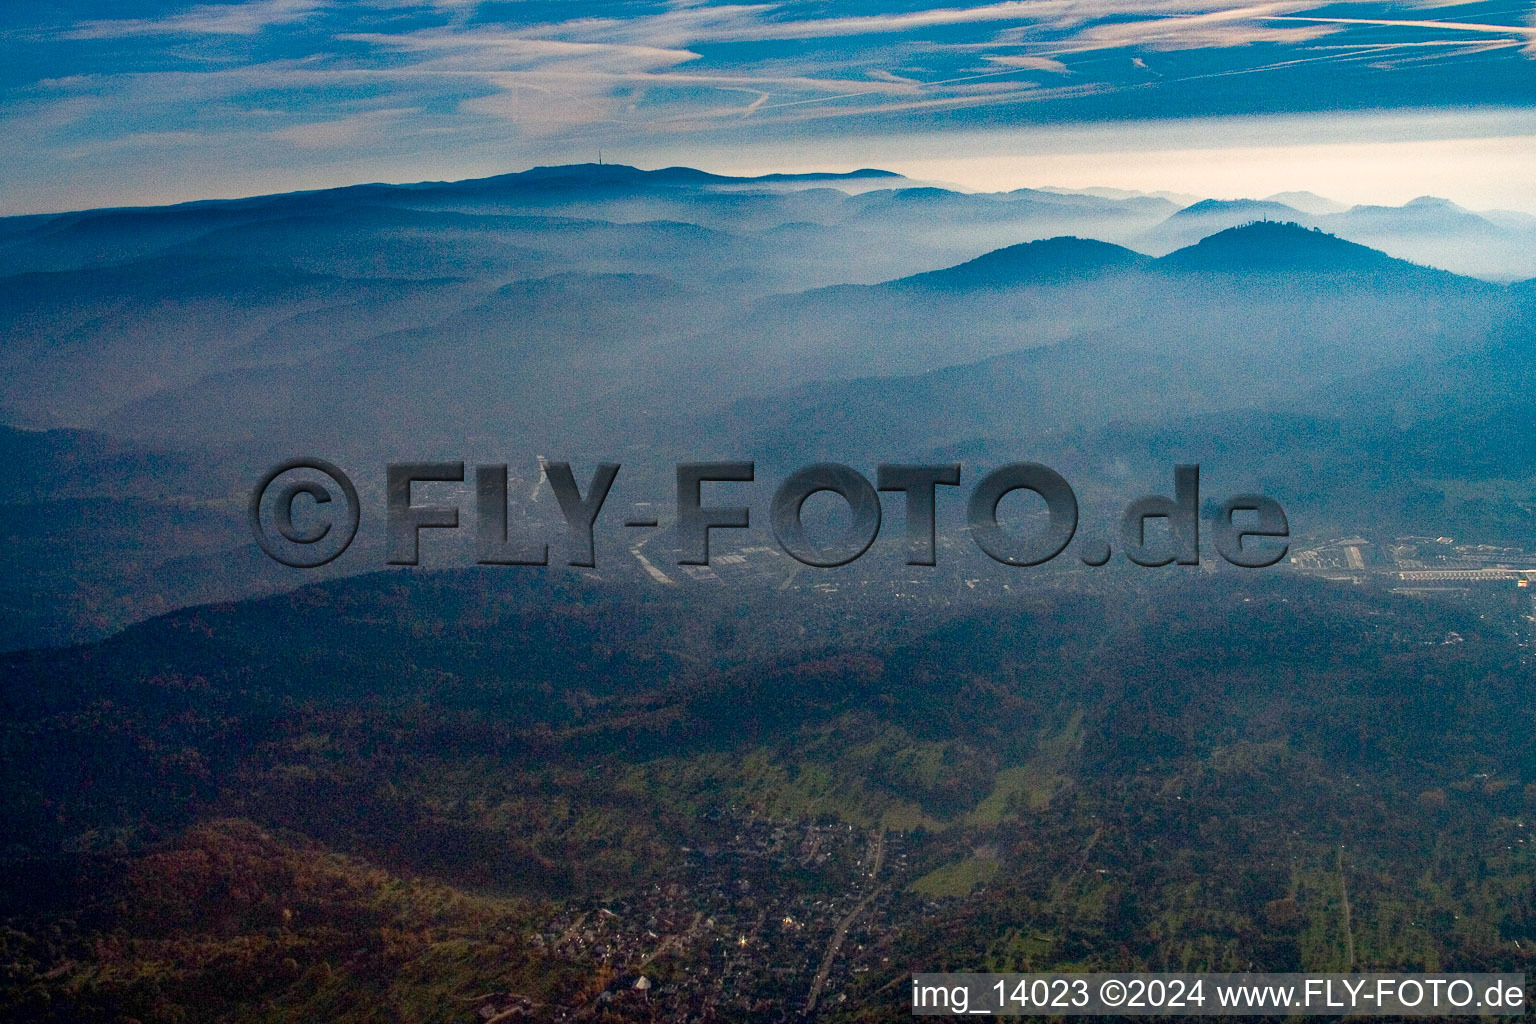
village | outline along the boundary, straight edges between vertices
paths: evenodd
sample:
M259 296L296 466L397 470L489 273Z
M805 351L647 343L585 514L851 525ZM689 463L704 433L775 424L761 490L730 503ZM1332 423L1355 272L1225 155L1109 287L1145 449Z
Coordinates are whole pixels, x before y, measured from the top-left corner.
M819 1004L841 1002L843 984L868 968L863 961L885 962L878 950L898 902L908 913L921 907L924 898L903 891L909 862L899 834L822 821L780 822L763 817L749 808L724 808L704 815L722 838L706 846L684 847L669 876L623 898L567 904L531 938L535 948L562 961L586 966L593 973L584 1005L548 1007L514 993L491 993L478 1005L476 1019L484 1024L523 1019L707 1021L747 1013L764 1020L799 1020Z

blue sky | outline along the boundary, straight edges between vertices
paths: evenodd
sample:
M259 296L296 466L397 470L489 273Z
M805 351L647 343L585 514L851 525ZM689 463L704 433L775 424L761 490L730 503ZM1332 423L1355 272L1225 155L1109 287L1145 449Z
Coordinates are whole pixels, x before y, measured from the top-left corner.
M1536 134L1536 11L1531 4L1232 3L1225 0L1006 0L984 4L759 2L632 3L276 0L190 5L123 1L7 4L0 11L0 126L9 140L0 155L0 205L6 213L235 195L372 180L448 178L605 157L644 165L683 163L725 170L840 168L876 163L981 188L1051 183L1241 191L1246 173L1301 187L1367 190L1378 179L1384 201L1435 190L1480 204L1535 208ZM1228 154L1230 182L1210 176Z

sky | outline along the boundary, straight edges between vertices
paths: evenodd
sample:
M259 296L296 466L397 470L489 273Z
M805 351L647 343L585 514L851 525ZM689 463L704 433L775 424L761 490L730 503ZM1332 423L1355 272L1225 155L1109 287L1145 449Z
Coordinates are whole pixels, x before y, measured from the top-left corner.
M1303 188L1350 202L1398 202L1436 193L1477 208L1536 209L1536 5L1515 3L1253 2L1249 0L1012 0L946 7L933 0L892 3L735 0L611 3L558 0L260 0L192 5L134 0L11 1L0 12L0 214L159 203L357 183L451 179L602 158L642 166L687 165L734 173L877 166L975 189L1097 185L1237 198Z

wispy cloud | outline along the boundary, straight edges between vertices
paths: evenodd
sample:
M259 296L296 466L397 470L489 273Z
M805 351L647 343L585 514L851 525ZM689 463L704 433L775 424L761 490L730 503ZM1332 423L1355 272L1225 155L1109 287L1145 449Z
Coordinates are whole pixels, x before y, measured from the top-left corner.
M1173 17L1197 13L1229 13L1241 19L1253 6L1232 0L1008 0L972 7L946 7L887 14L810 18L780 17L794 8L773 4L691 7L628 19L586 18L529 27L528 32L568 38L620 34L629 38L667 39L677 46L709 42L789 41L912 33L935 28L1002 23L1064 27L1082 25L1108 18L1135 16ZM1265 12L1306 10L1309 3L1265 4Z
M975 82L991 75L1063 74L1071 70L1052 53L988 55L991 70L981 75L897 75L870 63L868 40L839 53L819 50L788 61L737 62L726 69L678 73L677 65L706 61L703 49L728 44L921 34L928 29L1015 22L1020 33L1043 23L1059 30L1130 12L1207 10L1209 14L1115 23L1098 37L1089 32L1056 44L1056 54L1136 44L1162 48L1239 45L1253 40L1301 41L1333 31L1325 27L1281 28L1254 23L1253 14L1301 9L1300 5L1239 5L1227 0L1008 0L985 5L842 17L786 18L795 9L773 4L685 5L631 18L587 17L522 26L449 25L403 33L347 33L339 39L414 55L421 71L481 72L497 93L464 101L461 110L508 119L537 134L600 122L672 125L792 108L801 119L913 111L1035 98L1035 84L1025 78L1008 85ZM688 88L749 96L741 102L678 97L674 91ZM893 92L906 94L901 103L853 103ZM657 99L658 88L675 94Z
M1525 25L1504 25L1473 22L1464 22L1429 19L1375 19L1289 15L1283 16L1274 16L1272 20L1324 23L1337 26L1377 26L1455 32L1463 32L1502 36L1524 44L1521 52L1536 58L1536 11L1527 16Z
M785 95L916 94L922 84L902 79L824 77L779 63L761 67L741 66L726 70L679 70L702 59L695 50L654 45L663 38L680 38L676 33L638 32L636 40L621 40L608 23L582 22L583 39L549 38L547 33L477 27L463 30L435 29L400 35L350 34L342 38L419 56L412 68L414 74L452 73L476 77L495 92L461 101L460 110L511 121L528 134L543 135L585 125L639 121L660 126L686 119L738 118L751 115L773 97Z
M1034 57L1018 54L989 54L981 59L988 63L1007 68L1019 68L1026 71L1049 71L1054 74L1063 75L1071 74L1072 70L1060 61L1050 57Z
M355 146L378 138L400 119L418 112L415 108L389 108L369 111L342 118L300 124L272 130L269 135L274 139L308 149L325 149L346 146Z
M1004 21L1030 21L1039 18L1038 0L1008 0L1004 2L968 8L943 8L891 14L812 19L759 20L716 35L717 39L744 40L781 40L827 38L843 36L899 33L934 27Z
M121 38L158 35L223 35L248 36L257 34L269 27L292 24L306 20L328 5L320 0L253 0L253 2L204 5L161 18L140 19L93 20L80 23L63 33L64 37L77 40Z
M1075 34L1065 45L1074 50L1115 49L1138 47L1160 50L1231 48L1259 43L1302 44L1340 30L1335 26L1323 25L1289 28L1263 24L1263 19L1288 8L1277 3L1254 7L1245 7L1196 15L1116 22L1091 26Z
M539 37L502 30L479 28L465 31L441 29L402 34L354 33L338 36L342 41L367 43L396 50L434 55L455 54L480 56L493 61L531 62L579 61L611 67L630 66L660 66L698 59L699 54L685 49L630 43L575 41Z

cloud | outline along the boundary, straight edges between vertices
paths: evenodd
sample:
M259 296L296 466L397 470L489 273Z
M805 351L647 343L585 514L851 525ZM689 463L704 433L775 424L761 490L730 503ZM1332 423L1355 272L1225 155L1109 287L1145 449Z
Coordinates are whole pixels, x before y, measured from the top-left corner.
M1069 87L1043 88L1031 84L1014 82L1002 88L986 88L978 90L968 86L959 86L950 94L909 100L881 102L860 106L856 112L864 116L954 110L980 106L995 106L1039 102L1089 96L1109 91L1110 87L1097 83L1086 83ZM823 103L808 100L763 107L771 111L779 108L798 107L803 108L772 118L774 123L823 120L846 117L849 112Z
M1029 83L1002 84L975 80L1039 70L1063 75L1069 68L1049 54L986 55L991 72L957 77L892 73L871 63L865 48L849 47L722 66L705 56L705 48L720 44L910 33L922 28L1018 21L1022 33L1043 20L1062 27L1133 10L1214 10L1222 25L1172 17L1127 31L1158 38L1160 45L1197 45L1196 35L1231 46L1254 36L1299 40L1331 32L1323 27L1279 28L1244 23L1253 13L1300 9L1273 4L1257 8L1224 0L1006 0L1002 3L848 17L777 19L787 8L773 4L680 5L634 18L588 17L524 26L450 25L401 34L349 33L338 38L417 56L414 68L422 73L479 73L496 92L462 100L460 111L510 120L536 135L604 122L672 126L795 108L799 118L904 112L1036 97ZM875 61L889 61L889 44L873 49ZM1102 44L1088 40L1059 50L1096 48ZM721 102L720 93L734 93L750 99ZM706 64L709 70L679 71L684 64ZM895 93L901 102L874 101Z
M225 35L248 36L258 34L269 26L290 24L307 20L328 5L321 0L255 0L255 2L202 5L165 18L100 20L82 22L62 34L64 38L77 40L122 38L155 35Z
M1066 65L1057 60L1047 57L1019 55L988 55L983 58L992 64L1028 70L1037 70L1065 74L1070 72Z
M689 46L696 42L737 40L746 38L760 22L762 16L777 9L777 4L723 4L716 6L679 6L658 13L625 18L587 17L527 26L519 30L524 36L606 42L626 42L666 47Z
M355 145L376 140L398 119L419 112L414 108L388 108L369 111L338 119L306 123L273 130L269 133L271 138L307 149L321 149Z
M1256 43L1301 44L1338 31L1336 26L1322 25L1288 28L1263 25L1258 20L1285 8L1278 5L1263 5L1182 17L1173 17L1109 23L1091 26L1075 34L1065 45L1067 49L1080 50L1142 48L1167 51L1172 50L1240 47Z
M339 38L418 56L411 69L419 75L452 74L473 76L493 89L493 94L463 99L460 111L512 121L526 134L546 135L596 123L643 123L676 128L680 123L746 117L786 95L841 99L869 95L917 95L925 86L912 79L861 72L857 78L818 74L816 63L767 60L718 70L681 70L702 60L700 52L680 45L702 25L716 31L722 24L769 8L737 6L726 9L675 12L626 24L609 19L586 19L533 28L443 27L403 34L351 33Z
M1006 0L1006 2L968 8L945 8L890 14L814 19L759 22L731 33L729 38L737 40L780 40L822 38L842 36L899 33L924 28L997 21L1029 21L1038 19L1038 4L1033 0Z
M418 53L475 55L499 62L596 62L605 67L664 66L698 59L700 54L684 49L621 43L570 41L535 37L502 30L478 29L469 31L431 30L405 34L355 33L338 36L342 41L363 42L386 48Z
M748 116L763 108L775 96L811 93L816 95L793 103L819 103L850 98L885 95L920 96L921 87L912 83L877 80L854 82L798 76L687 73L544 68L540 70L489 73L484 77L500 91L493 95L465 100L460 109L514 121L520 129L531 134L546 134L578 126L606 122L654 127ZM724 105L699 99L699 91L750 95L750 102ZM673 98L656 98L647 94L650 89L682 92ZM792 105L783 101L771 107Z
M1519 26L1500 25L1474 22L1457 22L1432 19L1411 20L1403 19L1375 19L1287 15L1275 17L1271 20L1278 20L1325 23L1340 26L1384 26L1497 35L1525 43L1520 52L1528 56L1536 57L1536 13L1527 16L1526 24Z
M1080 25L1107 18L1142 15L1186 15L1192 12L1230 15L1234 18L1250 17L1254 6L1227 0L1008 0L974 7L948 7L888 14L804 19L767 20L760 16L776 8L716 8L711 10L733 13L731 17L719 17L713 25L701 25L691 41L756 41L797 40L914 32L919 29L1000 22L1013 22L1060 27ZM1305 10L1307 3L1265 5L1264 10ZM552 30L577 29L579 21L549 26ZM669 14L655 17L657 24L669 22ZM634 21L641 24L650 19L642 18Z

